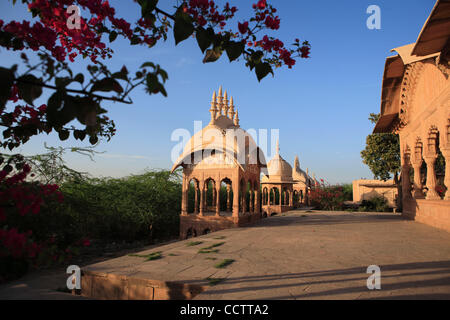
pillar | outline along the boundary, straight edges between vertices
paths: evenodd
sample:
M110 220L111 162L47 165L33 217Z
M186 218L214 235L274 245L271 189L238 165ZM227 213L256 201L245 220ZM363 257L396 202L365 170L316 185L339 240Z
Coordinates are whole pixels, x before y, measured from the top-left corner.
M202 216L203 216L205 203L205 183L206 182L202 181L200 183L200 208L199 215Z
M194 182L195 186L195 193L194 200L195 198L194 209L194 214L198 214L199 212L198 198L199 188L199 182L196 181Z
M444 200L450 200L450 148L446 149L442 149L441 152L445 159L445 170L444 185L446 186L447 190L444 196Z
M244 190L242 190L242 211L243 213L247 212L246 196L247 194L247 183L245 180L244 186Z
M182 189L182 198L181 211L181 215L187 215L187 206L189 183L188 185L187 180L185 176L183 174Z
M227 211L230 212L231 210L231 203L230 194L231 190L231 186L228 182L227 187Z
M414 188L413 197L416 199L423 199L424 195L422 190L423 186L422 186L420 169L422 165L423 160L421 159L417 159L417 158L412 162L414 173L414 183L413 190Z
M220 183L216 183L216 187L215 191L216 195L215 200L216 212L216 216L220 216Z
M261 200L260 202L261 192L259 185L257 188L255 200L256 206L255 205L256 210L254 210L258 213L262 212L261 211L260 204Z
M440 198L435 189L436 187L436 178L434 165L437 158L437 154L432 154L434 155L425 155L424 159L427 165L427 177L426 186L428 190L426 195L426 199L429 200L435 200L440 199Z
M412 198L411 191L410 174L410 170L411 168L409 164L410 163L404 163L401 168L401 176L402 190L402 194L403 198ZM420 168L419 171L420 173Z
M293 191L290 191L289 194L289 206L292 207L293 207Z
M235 180L235 181L232 182L233 192L233 207L232 216L237 218L239 215L239 182Z

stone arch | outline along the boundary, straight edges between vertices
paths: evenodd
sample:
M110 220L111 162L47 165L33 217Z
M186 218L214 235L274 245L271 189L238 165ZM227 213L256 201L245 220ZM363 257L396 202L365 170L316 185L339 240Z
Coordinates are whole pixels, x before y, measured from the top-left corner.
M191 237L195 237L197 236L197 232L196 232L195 228L191 227L186 231L186 239L193 238Z
M220 187L219 200L220 209L219 211L227 212L231 212L232 211L233 203L233 185L232 181L233 180L228 177L226 177L221 179L220 183Z
M214 178L210 177L209 177L205 179L204 186L204 212L208 212L215 211L217 191L216 193L216 182Z
M200 180L195 177L191 177L189 181L188 186L188 203L187 212L190 213L198 213L199 211L200 192L199 185L199 181Z

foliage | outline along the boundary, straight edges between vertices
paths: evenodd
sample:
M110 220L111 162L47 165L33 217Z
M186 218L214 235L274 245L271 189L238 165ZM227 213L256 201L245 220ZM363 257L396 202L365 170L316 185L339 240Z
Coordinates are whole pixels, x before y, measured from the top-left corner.
M225 259L215 265L214 267L217 268L224 268L231 264L236 260L233 259Z
M151 171L143 174L119 179L95 179L86 177L64 182L60 188L44 197L44 201L37 210L32 205L24 215L11 205L0 224L0 239L3 243L0 252L0 256L2 267L0 276L6 278L19 275L13 273L26 271L29 266L39 266L69 260L79 253L81 247L88 246L93 242L129 241L144 240L150 242L156 239L165 239L177 237L179 232L179 221L181 185L177 175L173 176L167 171ZM42 188L38 181L30 183L23 182L22 188ZM58 202L58 195L64 198L63 202ZM34 190L31 194L38 194ZM20 271L18 265L22 266Z
M327 185L317 186L310 191L309 196L310 201L312 205L316 208L320 210L343 210L344 201L352 200L352 192L349 188L349 184L344 185Z
M368 165L374 175L375 179L387 180L394 174L394 180L397 179L401 167L400 160L400 148L398 135L391 133L375 133L367 136L365 149L361 151L361 155L364 164ZM379 118L379 114L375 114L371 113L369 119L372 123L376 123Z
M359 206L358 211L365 212L386 212L390 211L388 204L386 199L382 197L374 197L369 200L362 200L360 207Z

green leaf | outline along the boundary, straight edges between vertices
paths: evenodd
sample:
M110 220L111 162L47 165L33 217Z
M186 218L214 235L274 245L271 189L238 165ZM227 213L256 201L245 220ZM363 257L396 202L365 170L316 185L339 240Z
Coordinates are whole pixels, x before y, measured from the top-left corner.
M158 84L159 82L157 77L156 74L152 73L148 73L146 77L147 88L150 93L154 92L154 91L159 89Z
M59 88L64 88L68 86L74 80L69 77L56 77L55 80L55 85Z
M19 96L26 102L31 105L33 105L33 101L37 98L41 96L42 92L42 86L38 84L42 84L42 80L41 80L30 74L18 78L18 86Z
M95 135L91 136L90 135L89 142L93 145L95 145L98 141L98 137Z
M73 80L80 83L81 84L83 84L84 80L84 75L82 73L78 73Z
M9 99L11 94L11 90L14 80L14 74L12 70L0 67L0 110L4 107L6 103Z
M238 42L230 41L230 42L226 48L226 52L230 61L231 62L235 60L243 53L245 48L245 44L242 42Z
M264 63L262 63L256 64L255 68L255 72L257 76L258 81L259 81L265 77L268 73L272 73L273 76L273 72L270 64L266 62Z
M208 49L203 60L203 63L214 62L218 60L222 54L222 50L220 47L216 47L213 49Z
M214 31L212 31L213 32L213 36L210 35L212 28L208 28L208 30L203 29L205 28L199 27L196 31L196 36L197 42L203 54L207 48L211 45L213 39L214 33Z
M73 135L75 139L83 141L86 135L86 132L83 130L74 130L73 133Z
M155 64L151 62L145 62L145 64L144 62L140 68L150 67L155 68Z
M94 83L91 89L91 92L97 91L101 91L105 92L114 91L118 93L124 92L122 87L118 81L112 78L104 78Z
M68 139L70 134L71 133L67 130L60 130L58 134L60 139L61 140L63 141Z
M151 16L153 16L152 12L154 11L157 5L158 1L159 0L138 0L138 2L141 6L141 11L142 17L147 19L151 19Z
M109 35L109 39L110 43L111 43L116 40L116 39L118 35L119 34L115 31L112 31Z
M128 71L126 67L124 65L123 68L118 72L116 72L113 74L112 75L113 78L120 79L127 81L128 79L127 74L128 76Z
M183 12L182 13L181 7L180 7L175 15L174 32L175 43L176 45L182 41L183 41L193 34L194 30L194 27L191 20L190 16Z

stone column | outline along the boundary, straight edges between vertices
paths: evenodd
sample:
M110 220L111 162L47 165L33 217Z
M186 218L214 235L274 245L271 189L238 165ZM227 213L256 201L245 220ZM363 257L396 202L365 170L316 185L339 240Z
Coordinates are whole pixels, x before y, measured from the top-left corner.
M401 168L402 189L403 197L404 198L410 198L412 197L411 192L410 173L410 170L411 168L409 164L410 163L404 163ZM420 168L419 171L420 173Z
M182 198L181 211L181 215L187 215L187 205L188 191L188 187L189 185L187 183L186 178L183 174L182 189Z
M421 180L421 176L420 169L422 165L423 160L421 159L417 159L417 158L412 162L414 173L414 183L413 190L414 188L413 197L416 199L423 199L424 195L422 190L423 188Z
M255 201L256 205L255 206L256 210L254 210L258 213L262 212L261 211L260 204L261 200L260 202L261 193L260 189L258 186L256 193Z
M232 182L233 192L233 209L232 216L235 217L239 217L239 185L238 181L234 181Z
M214 184L212 186L212 206L214 207L216 203L217 193L216 183L214 181Z
M441 152L445 159L445 170L444 185L446 186L447 190L444 197L444 200L450 200L450 148L446 149L442 149Z
M204 211L205 201L205 183L206 182L202 181L200 183L200 208L199 215L202 216L203 216Z
M426 199L429 200L435 200L440 199L440 198L435 189L436 185L436 178L434 166L437 156L436 154L432 155L425 155L424 159L427 165L427 177L426 186L428 190L426 195Z
M215 201L216 209L216 216L220 216L220 182L219 184L215 184L217 185L216 188L215 193L216 191L216 200L215 198L216 202Z
M290 191L289 196L289 206L292 207L293 207L293 193L294 192Z
M247 212L246 196L247 194L247 182L245 182L244 186L244 190L242 190L242 211L243 213Z
M231 190L231 186L228 182L227 187L227 211L230 212L231 210L231 203L230 194Z
M198 183L200 182L194 182L195 186L195 193L194 200L195 198L194 209L194 214L198 214L199 210L198 199L199 187Z

